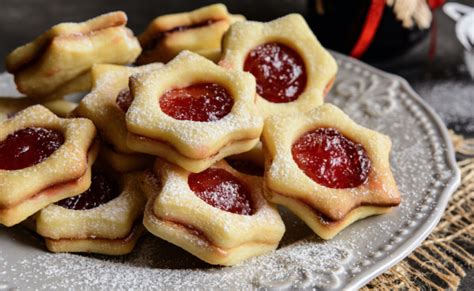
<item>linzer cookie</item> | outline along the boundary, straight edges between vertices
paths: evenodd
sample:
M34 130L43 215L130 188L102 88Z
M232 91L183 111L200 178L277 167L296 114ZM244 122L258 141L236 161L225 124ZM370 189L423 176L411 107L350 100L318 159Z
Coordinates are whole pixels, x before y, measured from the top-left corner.
M59 118L43 106L37 105L24 110L18 113L13 117L0 123L0 223L7 226L18 224L39 210L50 204L62 199L76 195L84 191L91 185L90 168L96 158L98 150L98 143L94 142L96 133L95 128L91 121L82 118L64 119Z
M204 7L189 12L159 16L151 22L145 32L139 36L140 43L144 50L136 62L139 64L145 64L153 62L167 62L184 50L190 50L214 61L219 60L221 49L221 40L222 36L232 23L246 19L242 16L229 14L225 5L221 4L216 4Z
M283 205L291 210L310 226L314 232L324 239L330 239L343 229L355 221L368 216L387 212L400 203L400 195L390 168L389 157L391 142L387 136L358 125L336 107L329 104L325 104L305 114L296 114L271 118L266 121L263 133L263 143L266 163L265 170L266 197L269 201Z
M127 144L132 150L158 156L191 172L200 172L225 157L250 150L258 143L263 125L263 118L259 115L254 103L255 93L255 80L252 75L241 71L224 69L203 57L186 50L162 68L131 78L131 93L133 101L125 116L128 130Z
M180 247L210 264L223 265L234 265L248 258L266 253L276 249L285 231L285 227L275 207L270 205L263 197L262 188L262 178L245 175L236 171L223 162L218 163L200 173L191 173L181 168L158 160L153 171L155 175L161 182L145 188L152 192L146 195L151 197L148 201L145 212L144 225L151 233Z
M291 14L266 23L249 21L239 22L232 25L223 37L222 54L219 64L226 68L241 70L252 73L256 79L256 90L258 95L256 103L261 113L266 117L276 114L285 114L308 111L323 103L323 97L331 87L336 75L337 65L334 59L320 44L301 15Z
M6 69L13 74L19 91L33 98L40 99L61 97L70 93L88 90L91 86L89 71L93 64L101 63L118 64L127 64L133 62L141 51L141 47L131 31L125 27L128 20L124 12L111 12L81 23L64 23L56 25L41 35L32 42L17 48L6 57Z
M121 172L127 172L143 169L153 163L153 158L145 154L137 153L129 148L126 143L127 129L125 121L125 114L132 101L132 97L129 90L129 77L134 74L149 72L164 66L158 63L137 67L130 67L114 65L94 65L91 71L92 81L92 89L90 93L85 96L75 111L75 114L82 117L88 118L94 122L102 138L105 142L101 149L100 157L116 171Z
M97 253L111 255L123 255L131 252L140 236L144 231L141 221L145 204L145 197L140 189L139 174L120 175L109 172L99 166L94 165L92 169L92 182L90 187L81 194L59 201L41 210L36 216L36 231L45 238L46 246L51 252L78 252Z

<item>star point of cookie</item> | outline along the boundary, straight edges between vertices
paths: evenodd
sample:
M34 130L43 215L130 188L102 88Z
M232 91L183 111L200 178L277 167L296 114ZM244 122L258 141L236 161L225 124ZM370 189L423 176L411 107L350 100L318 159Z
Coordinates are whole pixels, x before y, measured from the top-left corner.
M19 91L33 98L40 99L57 98L73 92L85 91L90 88L90 78L89 71L92 65L98 63L127 64L133 62L142 50L132 31L125 27L128 18L124 12L118 11L102 15L80 23L62 23L54 26L31 42L15 49L6 57L6 67L9 72L15 75L15 81Z
M259 109L265 117L277 114L282 115L297 112L306 112L323 103L323 97L331 87L337 71L337 65L333 57L323 48L310 29L302 16L297 14L292 14L264 23L249 21L234 23L225 34L222 43L222 55L219 65L228 68L242 70L252 73L256 79L258 96L256 102Z
M125 114L132 101L132 97L129 90L129 78L133 75L152 71L163 66L160 62L138 67L132 67L102 64L94 65L91 71L92 83L92 91L83 98L74 113L79 116L87 118L93 121L105 143L101 149L101 158L115 170L119 172L128 172L136 170L140 170L150 165L152 160L148 155L137 153L128 147L126 143L127 129L125 119Z
M285 227L276 208L265 200L262 194L262 178L243 174L238 172L222 161L200 173L192 173L174 165L158 160L152 172L161 183L153 182L144 189L149 198L144 215L144 225L151 233L180 247L210 264L225 265L234 265L248 258L266 253L276 248L284 233Z
M303 220L321 237L325 239L331 238L344 228L356 220L372 215L386 212L400 203L400 195L390 168L389 158L391 145L389 137L358 125L339 109L331 104L326 104L304 114L297 114L270 118L266 121L262 137L264 146L265 158L266 197L272 202L284 205L294 212Z
M61 199L76 195L87 189L90 185L90 169L98 154L99 144L96 138L96 130L91 121L82 118L62 119L39 104L21 111L11 118L0 123L0 223L9 226L16 225L44 207Z
M255 80L250 74L240 71L225 69L199 55L185 50L162 68L131 79L130 87L133 101L126 115L126 121L128 130L127 143L130 148L136 151L158 156L193 172L200 172L219 160L231 155L247 151L258 143L263 124L263 118L259 115L254 103L255 93Z

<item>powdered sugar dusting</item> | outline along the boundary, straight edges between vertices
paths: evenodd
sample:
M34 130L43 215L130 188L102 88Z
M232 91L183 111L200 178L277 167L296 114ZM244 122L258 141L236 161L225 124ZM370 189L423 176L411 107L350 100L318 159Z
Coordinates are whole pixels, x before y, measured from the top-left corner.
M217 233L214 239L220 242L222 246L241 244L263 240L272 243L280 239L284 229L281 219L275 209L269 205L263 197L261 177L249 177L245 179L223 163L218 163L210 170L218 170L225 169L228 176L238 181L240 190L244 190L246 195L242 197L240 192L236 198L242 202L250 199L252 203L252 215L238 215L234 214L246 214L228 210L236 210L233 205L226 203L218 206L210 205L202 196L192 191L201 190L210 190L196 183L187 183L195 178L175 166L163 165L160 174L162 178L163 188L159 195L154 202L154 214L162 218L188 222L198 229L206 232L211 238L213 233ZM210 182L199 179L204 184Z
M389 113L382 116L366 114L357 107L351 108L350 104L357 102L355 94L349 98L332 94L328 97L331 102L338 100L341 107L360 124L382 132L390 136L393 143L391 165L402 196L402 205L387 214L370 218L354 224L330 241L325 242L317 238L301 221L284 209L280 209L287 228L279 249L266 255L251 259L238 266L226 268L212 267L201 262L187 253L157 238L147 235L138 245L137 249L130 255L116 258L67 254L49 254L39 247L39 241L19 229L0 229L0 282L8 282L9 286L16 284L23 289L31 288L44 289L136 289L145 290L154 289L219 288L248 289L253 287L300 288L341 288L354 280L359 280L362 273L375 264L380 264L411 237L419 235L419 230L439 215L435 211L446 187L446 183L452 180L452 169L447 162L446 140L441 137L439 128L433 123L431 118L413 99L410 92L399 84L386 90L393 90L396 104ZM339 83L348 80L356 73L361 76L387 78L364 68L343 60L340 64ZM377 100L375 96L366 98L369 105Z
M189 175L188 183L192 191L199 197L207 203L222 210L242 215L250 215L253 211L251 203L250 193L246 186L241 181L226 170L222 169L211 168L196 174L193 173Z
M341 262L348 262L351 256L346 245L339 244L335 246L322 242L315 238L309 238L282 248L273 253L252 259L240 265L230 268L212 267L203 263L173 246L148 234L139 244L138 248L131 255L114 258L102 256L95 256L68 254L44 254L30 259L22 260L16 263L14 268L21 271L13 274L9 279L13 282L25 282L36 289L43 290L77 288L108 290L122 290L137 289L141 290L162 289L186 289L194 287L196 282L207 288L251 288L257 285L263 287L275 281L286 279L294 274L288 273L288 266L294 271L304 269L314 273L324 271L337 271ZM48 280L43 280L42 276L47 276ZM37 270L42 270L39 277Z

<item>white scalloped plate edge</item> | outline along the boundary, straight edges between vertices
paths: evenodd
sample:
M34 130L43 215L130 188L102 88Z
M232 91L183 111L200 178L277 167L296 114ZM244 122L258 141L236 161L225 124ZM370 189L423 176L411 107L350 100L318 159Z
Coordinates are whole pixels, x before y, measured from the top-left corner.
M403 88L409 93L410 97L422 107L435 122L436 127L440 132L444 142L446 143L446 149L445 154L448 162L448 166L454 173L442 192L437 202L437 208L431 212L428 219L415 231L411 233L411 238L400 244L396 249L391 252L391 255L375 263L365 270L349 280L343 289L359 289L376 277L395 265L406 257L422 243L431 232L440 220L447 206L449 199L459 185L461 180L461 173L456 163L455 152L449 137L447 128L438 115L414 90L405 79L397 75L388 73L364 63L356 59L331 51L341 59L355 64L379 75L398 80Z

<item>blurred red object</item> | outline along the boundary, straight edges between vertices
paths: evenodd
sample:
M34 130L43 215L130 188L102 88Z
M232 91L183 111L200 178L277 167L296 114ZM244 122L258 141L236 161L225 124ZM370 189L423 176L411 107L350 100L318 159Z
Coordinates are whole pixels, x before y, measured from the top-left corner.
M432 15L431 10L438 8L446 0L354 0L350 1L336 0L312 0L310 4L309 21L315 33L325 46L350 55L357 58L363 58L369 61L379 61L402 54L412 47L427 35L432 23Z

